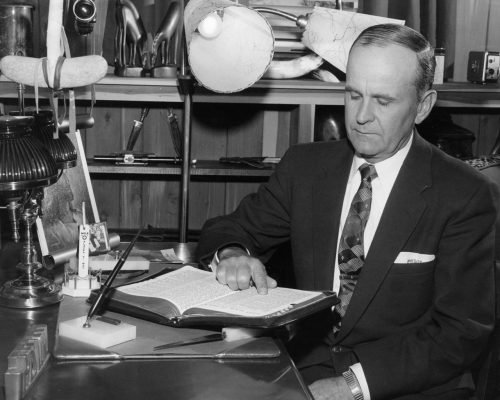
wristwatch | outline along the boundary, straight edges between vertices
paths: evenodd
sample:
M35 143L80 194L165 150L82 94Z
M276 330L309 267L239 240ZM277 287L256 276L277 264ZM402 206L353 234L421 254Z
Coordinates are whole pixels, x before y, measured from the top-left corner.
M352 393L354 400L364 400L364 396L360 385L355 375L350 368L349 370L345 372L342 374L348 385Z

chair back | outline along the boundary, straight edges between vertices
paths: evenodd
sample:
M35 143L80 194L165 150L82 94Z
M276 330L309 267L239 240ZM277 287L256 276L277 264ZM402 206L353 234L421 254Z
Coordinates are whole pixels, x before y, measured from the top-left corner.
M478 164L474 165L482 174L490 178L495 185L495 193L498 209L496 224L496 240L495 287L496 321L494 331L491 338L489 347L482 364L476 375L476 385L475 400L492 400L496 398L500 395L500 156L492 156L478 160Z

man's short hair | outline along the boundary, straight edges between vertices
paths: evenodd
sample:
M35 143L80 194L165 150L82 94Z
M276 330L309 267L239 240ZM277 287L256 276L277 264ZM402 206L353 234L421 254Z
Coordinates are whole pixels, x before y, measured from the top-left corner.
M417 72L415 83L418 98L421 98L424 92L432 88L436 63L434 56L434 49L425 37L415 30L404 25L388 23L376 25L366 28L357 38L352 45L351 49L357 46L365 46L374 45L384 47L393 44L399 45L415 52L418 61Z

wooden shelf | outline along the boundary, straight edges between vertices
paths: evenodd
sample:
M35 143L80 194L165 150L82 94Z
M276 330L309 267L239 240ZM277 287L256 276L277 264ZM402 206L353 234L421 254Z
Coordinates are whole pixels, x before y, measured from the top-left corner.
M441 85L436 85L436 89L438 92L438 96L437 107L454 107L477 108L500 108L500 85L496 83L481 84L469 83L448 82Z
M182 100L178 90L176 79L169 79L151 78L119 77L109 74L94 85L97 102L103 101L144 102L181 102ZM3 74L0 78L0 98L17 98L18 94L18 87L17 83L7 80ZM75 88L75 95L77 100L91 100L91 92L90 87L82 87L80 88ZM34 87L25 87L25 98L34 98ZM47 88L40 88L39 93L40 98L48 98L49 92Z
M122 174L131 175L142 175L163 176L167 175L174 176L181 176L181 164L167 163L157 163L146 165L118 165L111 162L97 162L93 160L87 160L89 172L92 176L103 175L118 175ZM201 177L205 176L210 177L268 177L273 171L274 167L254 168L230 164L224 164L214 160L198 160L192 166L190 170L190 175L194 177L197 176Z
M264 79L256 82L253 86L238 93L216 93L196 85L193 96L193 103L231 103L266 104L299 104L322 105L344 105L344 83L329 83L310 79L290 80L274 80ZM182 96L179 92L176 79L172 79L141 77L119 77L109 74L95 85L97 102L106 101L173 103L182 102ZM438 107L494 108L500 107L500 87L499 83L477 84L465 82L450 82L434 86L438 92ZM17 84L8 80L4 76L0 76L0 98L17 98ZM91 100L90 87L75 89L77 100ZM27 86L25 97L34 98L34 88ZM40 87L40 97L48 97L48 90Z

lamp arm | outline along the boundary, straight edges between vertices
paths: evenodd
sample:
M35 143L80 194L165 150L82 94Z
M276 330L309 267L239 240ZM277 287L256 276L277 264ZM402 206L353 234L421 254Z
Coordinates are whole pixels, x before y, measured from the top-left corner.
M303 15L297 16L293 14L272 8L266 7L253 7L252 9L258 12L274 14L285 18L294 21L298 27L304 29L306 26L308 22L308 15Z

